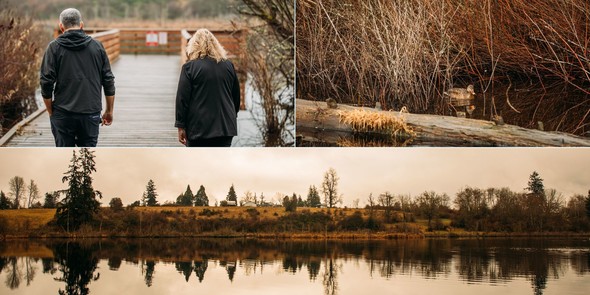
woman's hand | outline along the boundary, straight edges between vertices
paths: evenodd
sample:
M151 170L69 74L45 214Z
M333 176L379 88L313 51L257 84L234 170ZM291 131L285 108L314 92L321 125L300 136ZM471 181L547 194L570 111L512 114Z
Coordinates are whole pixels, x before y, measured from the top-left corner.
M186 132L185 131L183 128L178 128L178 139L180 143L186 146L187 144Z

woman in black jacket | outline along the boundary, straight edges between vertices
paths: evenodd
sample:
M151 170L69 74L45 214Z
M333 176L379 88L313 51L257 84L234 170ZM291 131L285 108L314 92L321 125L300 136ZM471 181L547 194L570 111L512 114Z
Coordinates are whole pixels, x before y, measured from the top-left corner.
M206 29L199 29L188 42L187 51L188 61L182 66L176 98L176 118L175 125L178 129L178 137L180 142L187 146L219 146L230 147L233 136L237 136L237 115L240 105L240 91L239 82L233 65L227 58L225 50L211 32Z

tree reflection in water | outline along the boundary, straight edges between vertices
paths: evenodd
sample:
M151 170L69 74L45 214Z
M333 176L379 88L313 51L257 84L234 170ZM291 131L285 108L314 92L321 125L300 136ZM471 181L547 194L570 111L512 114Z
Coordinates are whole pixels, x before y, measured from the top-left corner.
M58 269L62 275L54 280L66 283L64 291L60 288L58 294L78 295L89 294L89 285L91 281L95 281L99 279L100 273L96 272L97 267L99 260L96 250L76 242L68 242L60 244L56 244L54 248L55 261L59 264Z
M279 269L288 274L304 274L311 283L321 283L326 294L333 295L342 292L339 280L344 268L354 264L356 269L366 269L371 277L379 277L389 280L394 275L418 275L424 278L455 277L462 281L496 285L522 277L531 283L531 294L542 294L552 282L564 276L568 271L580 276L588 275L590 268L590 251L585 242L557 240L495 239L468 239L462 240L440 239L395 240L391 241L295 241L235 239L199 240L163 239L141 240L105 240L81 243L73 242L29 242L37 248L51 249L54 258L19 257L12 255L1 255L11 244L0 250L0 269L7 289L16 289L33 281L38 274L36 270L41 266L42 274L53 275L56 281L65 282L65 288L59 290L59 294L88 294L90 283L99 279L98 264L102 259L111 271L119 271L123 262L139 267L146 286L151 287L156 270L161 262L172 262L176 272L182 276L184 282L190 282L193 272L200 283L204 282L209 263L227 273L227 279L233 283L236 275L250 276L258 273L262 276L264 267L275 265ZM13 247L22 253L32 245L20 242Z
M144 279L145 283L148 287L152 287L153 275L155 271L155 261L151 260L147 260L149 261L143 261L142 264L142 274L144 275Z
M5 284L6 282L6 286L10 288L11 290L16 289L20 286L21 281L22 277L22 273L18 265L17 261L17 257L9 257L7 260L7 274Z
M203 281L205 273L207 269L208 265L208 261L209 260L205 259L201 261L194 261L194 268L195 274L198 278L200 283Z
M332 258L328 258L328 260L324 264L324 268L323 283L325 290L325 295L333 295L337 294L338 288L338 284L337 280L338 274L338 267Z

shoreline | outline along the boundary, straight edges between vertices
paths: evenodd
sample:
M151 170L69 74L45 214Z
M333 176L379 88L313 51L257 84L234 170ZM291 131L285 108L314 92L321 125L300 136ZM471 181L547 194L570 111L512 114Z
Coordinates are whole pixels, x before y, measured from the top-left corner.
M0 237L0 241L36 240L69 239L73 240L82 239L241 239L280 240L362 240L366 241L379 240L425 239L472 239L497 238L590 238L590 232L576 233L578 232L521 232L516 233L500 232L427 232L418 234L414 233L360 232L343 232L321 233L227 233L211 232L213 233L189 234L176 233L172 234L127 234L121 235L90 233L85 234L75 233L69 234L65 233L51 234L8 235Z

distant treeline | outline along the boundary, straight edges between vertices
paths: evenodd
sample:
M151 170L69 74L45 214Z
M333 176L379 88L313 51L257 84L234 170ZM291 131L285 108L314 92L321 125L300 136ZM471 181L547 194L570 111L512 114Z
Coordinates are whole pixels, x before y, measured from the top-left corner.
M74 7L80 10L84 19L130 19L145 20L152 19L156 20L165 19L177 19L203 17L217 17L236 13L236 6L239 0L217 0L213 1L207 0L118 0L84 1L78 0L25 0L21 1L9 0L16 7L28 14L36 20L52 19L56 19L64 8Z

